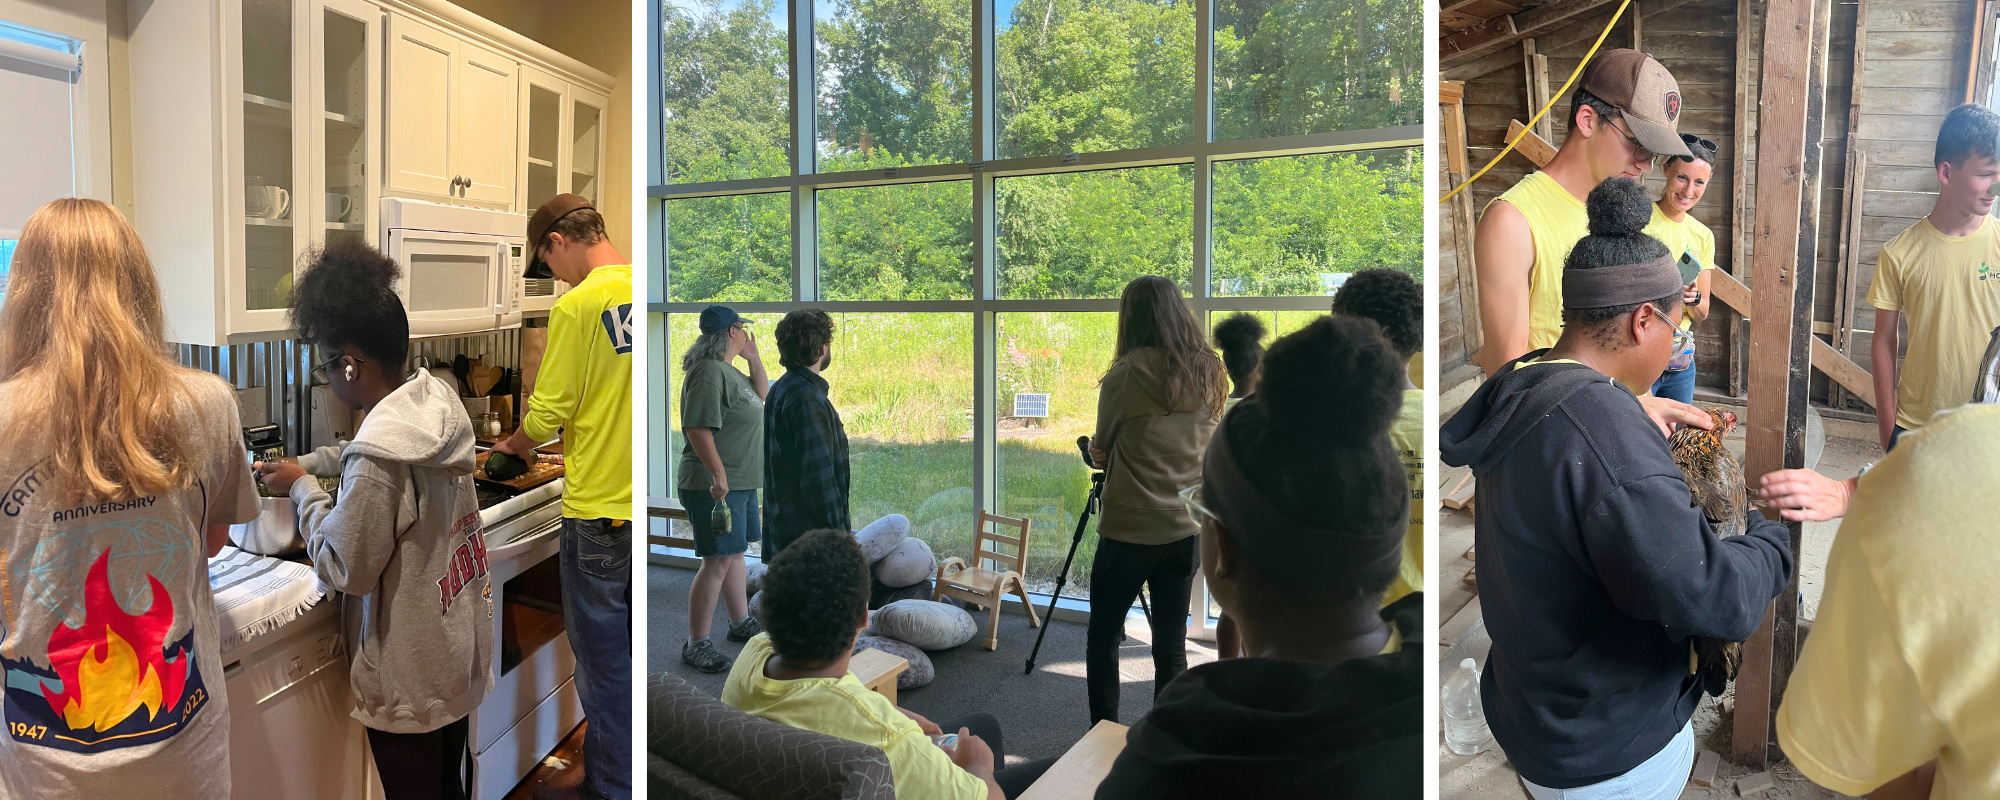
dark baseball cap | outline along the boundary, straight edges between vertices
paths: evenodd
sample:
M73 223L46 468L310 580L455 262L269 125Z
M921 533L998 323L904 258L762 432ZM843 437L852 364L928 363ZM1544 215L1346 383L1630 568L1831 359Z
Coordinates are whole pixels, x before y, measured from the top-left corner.
M576 194L564 193L551 198L539 207L530 218L527 227L527 240L530 252L529 263L524 272L526 278L545 279L554 277L552 272L539 255L545 237L556 222L577 211L584 209L595 209L590 201Z
M702 310L699 319L699 329L703 334L713 333L725 330L741 322L746 323L751 322L742 318L739 314L729 307L721 305L711 305Z
M1661 156L1687 156L1690 152L1678 133L1677 123L1682 107L1682 100L1676 80L1668 70L1651 56L1629 48L1620 48L1601 53L1587 67L1581 77L1581 88L1619 110L1636 138L1647 150Z

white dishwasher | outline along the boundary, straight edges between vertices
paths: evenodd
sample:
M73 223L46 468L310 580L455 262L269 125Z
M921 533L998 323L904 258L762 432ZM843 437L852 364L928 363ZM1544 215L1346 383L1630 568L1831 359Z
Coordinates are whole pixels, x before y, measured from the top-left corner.
M350 715L354 701L350 689L337 598L328 598L285 626L225 653L225 683L230 712L230 751L232 798L239 800L347 800L382 797L367 746L365 728Z

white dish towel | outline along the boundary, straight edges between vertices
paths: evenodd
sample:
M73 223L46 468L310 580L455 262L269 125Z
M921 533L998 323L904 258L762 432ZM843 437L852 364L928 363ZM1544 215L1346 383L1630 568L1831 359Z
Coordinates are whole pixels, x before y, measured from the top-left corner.
M303 564L248 553L233 546L225 546L218 555L208 561L209 577L224 650L281 626L297 617L322 599L326 594L310 568Z

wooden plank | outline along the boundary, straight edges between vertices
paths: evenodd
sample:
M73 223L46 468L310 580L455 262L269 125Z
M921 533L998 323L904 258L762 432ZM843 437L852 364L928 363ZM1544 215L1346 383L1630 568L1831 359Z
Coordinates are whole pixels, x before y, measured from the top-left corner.
M1871 373L1826 342L1812 335L1810 344L1812 366L1859 399L1872 407L1876 405Z
M1464 87L1464 81L1439 81L1439 104L1459 104L1463 103Z
M1632 0L1627 15L1629 21L1630 45L1631 49L1647 52L1642 43L1643 16L1640 3L1636 0Z
M1551 99L1551 90L1549 80L1549 62L1547 56L1537 52L1532 58L1533 65L1532 78L1539 102L1535 110L1539 112L1541 105L1547 105ZM1553 107L1550 114L1544 114L1537 123L1537 133L1545 141L1553 141Z
M1982 59L1976 55L1986 51L1982 47L1985 28L1983 24L1990 11L1985 2L1975 0L1971 4L1971 38L1969 50L1967 77L1964 86L1964 103L1974 103L1979 83L1978 76ZM1955 58L1957 52L1955 36L1952 41L1941 43L1942 53L1945 58Z
M1756 205L1758 216L1752 253L1752 317L1766 321L1751 332L1749 395L1762 399L1747 409L1745 476L1750 481L1795 462L1801 442L1792 435L1803 422L1806 393L1806 356L1811 295L1798 289L1811 284L1817 219L1819 148L1827 15L1817 0L1769 0L1761 61ZM1772 717L1791 641L1784 636L1788 588L1745 647L1736 689L1739 702L1732 745L1737 761L1762 769L1776 755ZM1797 553L1798 525L1793 523L1794 549Z
M1860 39L1863 52L1871 58L1913 60L1941 60L1954 61L1964 44L1963 32L1939 31L1914 32L1904 31L1875 31Z
M1095 796L1098 787L1111 770L1113 763L1126 744L1127 727L1109 720L1101 720L1093 727L1020 796L1020 800L1085 800Z
M1469 172L1469 166L1465 151L1463 106L1455 101L1442 104L1441 110L1443 118L1440 124L1443 132L1449 173L1462 176Z
M1963 12L1966 5L1962 2L1918 2L1877 4L1870 9L1870 15L1866 21L1871 31L1940 31L1947 32L1963 30Z
M1544 167L1556 156L1557 148L1531 132L1522 135L1524 128L1518 120L1510 120L1507 136L1510 141L1519 136L1520 138L1514 149L1530 160L1538 167Z
M1520 119L1534 119L1541 106L1541 94L1537 92L1534 77L1534 67L1536 51L1536 41L1533 37L1521 40L1522 52L1524 107Z
M1466 60L1512 44L1522 38L1556 28L1579 16L1611 4L1612 0L1551 0L1528 10L1492 21L1464 32L1441 37L1439 45L1440 65Z
M1750 134L1749 127L1752 113L1749 96L1750 67L1749 63L1751 0L1737 0L1736 53L1732 112L1733 130L1733 160L1738 167L1732 170L1732 204L1730 222L1728 227L1730 260L1729 267L1735 275L1748 276L1748 266L1745 256L1745 238L1748 166L1744 161ZM1727 387L1731 397L1741 396L1746 365L1742 359L1735 357L1735 349L1730 349ZM1730 325L1733 337L1740 341L1747 330L1742 313L1738 313ZM1747 303L1742 306L1732 305L1732 309L1747 309Z
M1611 9L1604 9L1599 12L1604 15L1579 20L1574 24L1536 33L1539 52L1554 52L1573 46L1587 47L1603 27ZM1465 57L1455 61L1440 60L1440 73L1444 78L1468 80L1481 77L1519 65L1522 61L1515 54L1502 50L1474 57ZM1646 16L1650 20L1695 1L1693 0L1669 0L1655 4ZM1684 83L1678 71L1674 69L1678 83ZM1566 76L1569 73L1557 68L1556 73Z

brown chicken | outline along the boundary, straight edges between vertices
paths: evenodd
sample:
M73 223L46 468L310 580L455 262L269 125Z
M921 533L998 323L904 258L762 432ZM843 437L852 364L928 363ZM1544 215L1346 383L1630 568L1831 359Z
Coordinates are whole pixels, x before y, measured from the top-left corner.
M1694 505L1702 510L1716 536L1725 538L1746 532L1748 502L1742 468L1723 444L1724 439L1738 424L1733 413L1714 408L1706 408L1714 424L1714 431L1684 425L1669 438L1670 450L1690 489ZM1737 673L1741 658L1740 643L1698 636L1691 646L1691 673L1701 675L1706 691L1718 697Z

